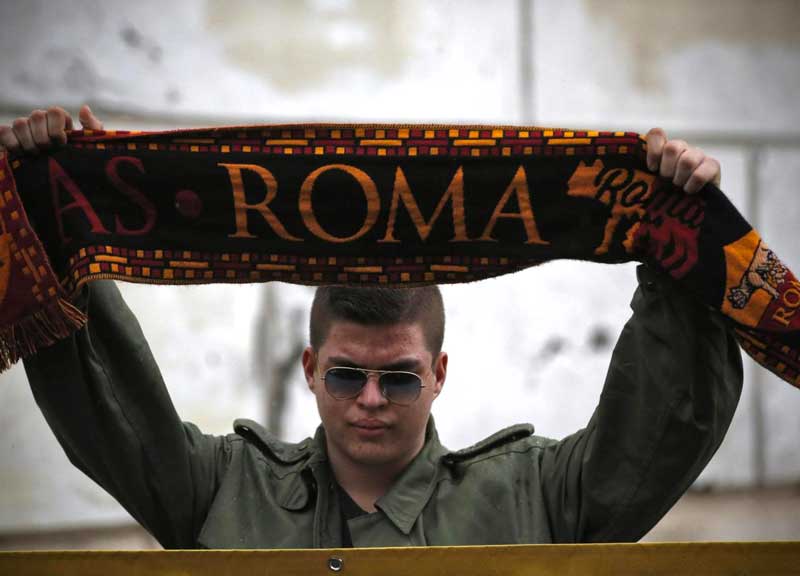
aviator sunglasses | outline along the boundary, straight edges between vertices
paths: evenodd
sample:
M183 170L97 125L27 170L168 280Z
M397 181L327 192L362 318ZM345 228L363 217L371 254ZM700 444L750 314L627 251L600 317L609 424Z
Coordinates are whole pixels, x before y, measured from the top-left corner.
M389 402L402 406L407 406L416 401L424 387L421 377L413 372L384 370L372 370L354 367L332 367L325 371L322 377L328 394L338 400L352 399L358 396L368 381L369 375L373 373L378 375L378 382L381 393Z

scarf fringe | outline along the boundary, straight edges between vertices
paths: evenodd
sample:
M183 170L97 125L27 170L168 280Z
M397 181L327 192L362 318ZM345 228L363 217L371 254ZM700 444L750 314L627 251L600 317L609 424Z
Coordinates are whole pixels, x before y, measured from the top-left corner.
M10 325L0 329L0 371L5 371L20 359L28 358L41 349L51 345L61 339L68 337L71 333L85 325L88 319L85 313L63 298L56 298L44 308Z

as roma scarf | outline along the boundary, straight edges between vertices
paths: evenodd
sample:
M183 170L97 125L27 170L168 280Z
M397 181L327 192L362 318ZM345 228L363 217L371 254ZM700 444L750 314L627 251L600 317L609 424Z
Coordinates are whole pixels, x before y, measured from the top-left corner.
M562 258L611 263L639 260L666 272L704 303L721 311L733 323L739 342L756 360L792 384L800 385L800 284L720 191L710 185L700 194L689 196L645 169L645 141L635 133L574 131L508 127L357 125L287 125L149 133L73 132L69 145L45 156L1 159L0 166L0 362L3 368L68 334L86 321L70 300L82 285L99 277L157 284L284 281L301 284L413 285L475 281Z

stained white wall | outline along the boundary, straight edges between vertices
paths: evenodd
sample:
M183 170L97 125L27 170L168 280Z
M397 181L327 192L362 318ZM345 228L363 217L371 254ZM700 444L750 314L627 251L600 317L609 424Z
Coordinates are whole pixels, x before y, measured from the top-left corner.
M654 125L706 140L706 148L723 162L723 188L792 269L800 269L795 192L800 174L797 97L800 92L799 4L791 1L626 2L622 0L531 1L474 1L370 0L109 2L61 1L0 2L0 121L6 123L23 110L59 103L74 109L86 100L105 113L110 128L164 128L199 124L328 119L509 123L644 130ZM540 434L560 437L585 424L597 401L613 343L629 313L628 304L635 285L633 265L605 266L557 261L510 277L444 288L449 322L445 345L452 357L447 385L434 410L444 443L459 448L511 423L532 421ZM211 432L225 433L236 416L261 417L263 397L251 373L251 332L261 290L257 286L160 288L124 285L125 296L144 327L180 414ZM29 527L119 521L125 512L69 465L35 407L19 368L0 376L0 454L6 463L0 471L0 531ZM795 439L800 431L800 392L748 363L745 393L729 436L700 481L709 486L748 486L757 479L752 405L755 386L764 388L766 481L800 481L800 456ZM319 419L298 371L291 388L287 439L309 435ZM279 292L287 306L308 306L310 290L283 285ZM748 159L757 144L763 152L755 179L761 196L750 198Z

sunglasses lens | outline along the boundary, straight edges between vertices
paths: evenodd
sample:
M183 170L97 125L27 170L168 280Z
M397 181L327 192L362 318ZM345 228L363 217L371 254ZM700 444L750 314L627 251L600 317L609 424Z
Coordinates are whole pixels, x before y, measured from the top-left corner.
M387 399L399 405L407 405L413 403L419 396L422 384L421 379L415 374L407 372L389 372L381 375L380 379L380 383Z
M340 399L346 399L356 397L367 382L367 375L358 370L346 368L330 368L325 375L325 383L328 393L335 398Z

